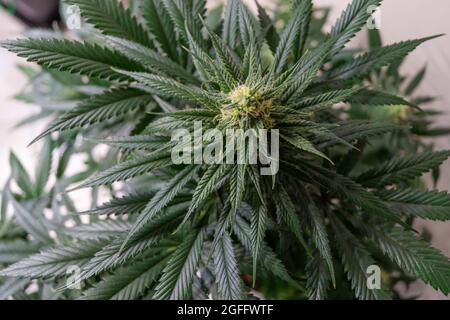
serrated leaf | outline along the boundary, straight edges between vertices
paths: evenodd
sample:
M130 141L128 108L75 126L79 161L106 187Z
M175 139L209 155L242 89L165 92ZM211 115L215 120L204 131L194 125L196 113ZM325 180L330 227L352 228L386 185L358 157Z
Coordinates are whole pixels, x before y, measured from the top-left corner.
M38 244L29 242L24 240L17 240L13 241L5 242L0 243L0 264L11 264L23 259L29 256L38 252L40 247Z
M375 263L367 250L363 247L361 243L337 218L334 217L330 220L335 231L336 243L341 254L345 271L357 298L361 300L389 300L391 299L388 293L385 289L369 289L367 282L369 275L367 272L367 268Z
M139 66L119 53L97 45L67 40L51 39L34 39L31 38L0 42L0 45L21 57L27 58L27 61L35 62L44 67L61 71L109 80L128 81L129 77L112 70L115 68L134 71L138 71L142 70Z
M164 76L167 75L175 78L179 78L190 83L198 84L199 82L195 76L187 70L178 64L166 57L156 51L134 42L119 38L113 37L107 37L109 43L120 53L139 64L145 69L155 72Z
M130 242L133 241L135 237L147 224L151 222L154 217L170 203L195 176L199 168L198 166L188 166L177 174L163 187L158 191L140 214L128 234L123 244L124 249Z
M425 65L423 68L419 70L417 74L411 79L404 91L405 95L408 96L412 95L421 83L424 78L426 74L427 67Z
M256 277L256 271L257 263L263 247L264 243L265 235L268 225L268 215L267 208L263 206L253 212L251 219L251 226L250 224L251 231L251 242L252 252L254 253L253 258L253 282L255 285Z
M84 300L131 300L140 298L151 285L153 285L159 275L167 262L167 254L160 254L145 260L137 262L116 270L114 274L107 276L93 287L85 291L81 299Z
M84 225L80 225L70 228L66 229L66 234L67 234L77 239L84 240L91 240L110 239L115 237L119 235L122 235L131 229L132 224L124 221L116 220L105 220Z
M125 250L121 250L123 240L123 236L121 236L112 241L109 241L96 251L95 254L90 257L90 259L83 264L81 273L79 277L79 281L87 279L93 276L98 275L105 271L120 267L132 259L136 259L145 252L151 250L152 247L156 247L154 253L158 252L156 245L161 240L159 236L152 237L148 237L137 242L130 246Z
M92 258L97 251L105 244L101 242L91 242L72 245L64 245L43 251L40 253L20 261L0 271L0 276L2 276L36 278L56 278L65 275L69 267L74 266L80 267Z
M231 166L223 165L213 165L208 168L199 181L192 197L192 199L187 215L189 216L215 191L221 184L224 178L228 173L231 169Z
M239 30L239 9L238 4L239 0L229 0L226 4L224 16L224 23L222 33L222 38L224 43L233 49L236 48Z
M236 259L231 238L226 231L222 236L221 240L219 241L214 253L214 272L216 276L216 280L219 295L221 300L238 300L242 299L242 282L240 278L239 270Z
M141 212L154 195L154 193L143 193L141 194L130 194L120 198L115 198L110 201L105 203L100 206L94 208L87 211L80 212L79 214L94 215L104 215L108 216L115 215L135 214Z
M175 62L179 62L179 54L177 48L176 34L174 31L174 26L167 11L160 0L149 0L141 2L141 9L146 22L150 30L158 42L165 53Z
M400 59L404 59L408 54L414 50L421 44L439 36L435 36L415 40L411 40L398 43L376 49L355 58L349 63L344 65L333 71L330 77L333 80L343 80L366 75L372 71L388 65Z
M121 71L123 73L133 78L141 84L140 88L145 89L154 94L161 96L161 97L174 98L174 97L189 103L199 104L205 106L215 105L213 98L215 96L202 89L195 87L190 87L183 84L170 78L155 75L147 73L141 73Z
M170 153L171 152L158 150L145 156L124 162L116 165L91 177L79 186L72 190L84 188L88 188L111 184L115 182L127 180L144 174L152 171L156 169L166 167L172 165Z
M35 181L35 191L37 195L42 195L47 184L49 179L52 167L53 143L52 139L46 139L44 142L41 152L40 152L35 172L36 172Z
M64 114L51 123L45 131L32 141L33 143L53 132L58 132L80 128L113 119L146 106L153 100L150 94L134 89L125 88L123 89L114 89L101 94L92 96L90 99L85 100L76 108Z
M431 247L424 241L420 239L408 231L395 227L390 230L385 230L381 231L376 228L371 228L367 226L371 238L389 258L398 264L402 268L408 272L418 277L436 289L442 291L446 296L450 291L450 260L437 250Z
M400 127L391 123L375 122L366 121L362 120L351 120L340 123L338 127L329 130L334 134L334 136L317 138L314 142L318 147L320 149L329 148L339 143L340 141L334 137L336 137L347 142L351 143L357 140L366 139L372 137L389 133L400 129Z
M373 12L369 9L378 7L381 4L382 0L353 0L342 13L336 23L333 27L331 31L331 36L337 36L338 40L334 47L334 53L339 52L345 45L348 41L352 39L355 35L367 22Z
M384 191L380 192L379 195L382 200L386 202L387 206L392 210L399 213L414 217L419 217L425 219L440 221L445 221L450 220L450 196L447 191L440 192L436 190L431 191L423 190L416 190L409 188L407 189L403 189Z
M30 279L12 278L7 278L0 286L0 300L6 300L18 292L24 290L29 283L30 283Z
M307 20L311 13L312 7L312 3L309 1L302 1L300 5L293 8L294 11L292 16L286 26L282 34L278 45L275 54L273 65L275 74L280 74L283 70L286 64L288 57L301 34L303 39L299 41L305 42L305 36L302 29L307 23L306 19ZM298 46L296 49L299 50ZM309 15L307 14L309 11Z
M192 284L200 264L201 256L201 251L205 234L205 230L201 229L202 230L195 230L186 237L182 243L173 254L167 265L163 270L163 274L158 284L155 289L155 293L153 299L163 300L168 299L174 300L187 299L192 295Z
M262 267L263 267L269 272L286 282L292 285L298 289L304 291L304 289L298 282L293 279L282 262L268 245L265 242L263 245L263 250L261 250L259 258ZM235 222L232 227L234 233L245 248L250 254L254 255L251 237L251 232L252 233L250 225L243 218L238 215Z
M145 46L153 47L153 44L149 37L149 35L132 14L129 9L125 9L120 1L102 0L67 0L68 3L78 6L81 11L81 13L88 23L92 24L104 34L127 39L137 42Z
M313 258L309 261L306 267L307 280L308 298L311 300L325 300L327 297L327 292L329 287L330 279L328 267L326 262L318 251L315 251Z
M21 203L16 200L11 192L8 189L8 196L14 210L14 218L17 223L25 230L38 242L44 244L49 244L53 242L49 234L49 230L44 222L44 217L42 212L35 213L30 210ZM42 215L39 217L36 215Z
M426 152L415 155L408 155L395 158L385 163L381 164L378 168L367 171L363 173L356 178L356 181L368 187L381 187L394 184L405 183L426 173L439 166L450 157L450 151L441 151L437 152Z
M134 136L112 137L107 139L95 140L96 143L102 143L108 145L112 147L121 148L129 150L138 150L155 151L161 148L166 145L171 141L166 137L161 137L150 135L136 135Z
M266 41L273 53L275 53L277 49L280 40L280 36L279 36L275 27L274 23L267 12L260 4L258 1L255 1L257 6L259 22L262 30L265 34L265 37Z

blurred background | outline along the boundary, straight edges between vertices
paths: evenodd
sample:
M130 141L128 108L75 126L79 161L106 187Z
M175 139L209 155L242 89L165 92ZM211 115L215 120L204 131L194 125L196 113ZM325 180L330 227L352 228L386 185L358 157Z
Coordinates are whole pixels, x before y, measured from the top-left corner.
M445 33L444 37L426 43L413 52L402 67L405 75L412 75L424 65L428 65L426 77L419 89L419 94L439 97L430 107L444 111L446 115L439 118L437 125L448 126L450 121L450 20L447 16L450 12L450 0L385 0L379 15L379 25L385 44L416 38ZM9 152L13 150L23 162L26 168L32 171L40 148L39 144L27 147L28 143L45 127L46 122L40 122L18 129L13 126L36 111L36 106L17 101L13 98L27 86L27 77L16 68L18 63L24 64L23 60L0 48L0 185L4 184L10 173L8 161ZM53 22L59 16L58 0L0 0L3 5L0 11L0 40L15 38L31 27L51 27ZM418 221L417 226L419 230L425 228L432 233L432 244L450 257L450 223ZM449 299L421 282L416 282L408 289L404 288L406 297L417 297L421 299ZM328 28L332 25L340 13L351 0L314 0L315 6L332 7ZM438 186L440 190L450 190L450 163L446 163L441 173L442 177ZM450 149L449 137L439 139L436 143L441 149ZM352 45L364 47L367 38L363 35L354 39ZM276 0L258 0L269 9L276 4ZM210 0L209 5L213 7L219 4L222 0ZM251 8L255 8L253 0L245 0Z

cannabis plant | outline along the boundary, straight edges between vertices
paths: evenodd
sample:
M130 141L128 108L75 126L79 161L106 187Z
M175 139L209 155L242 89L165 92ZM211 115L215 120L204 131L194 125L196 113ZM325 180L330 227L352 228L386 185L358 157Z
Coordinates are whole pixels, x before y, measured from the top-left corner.
M365 162L373 163L373 159L388 159L402 150L404 152L418 152L429 151L435 149L433 141L424 141L423 138L433 138L448 135L450 131L448 127L437 127L433 125L435 117L441 115L441 111L430 109L429 104L435 100L435 97L423 95L419 95L415 92L423 81L426 74L426 66L417 71L418 72L410 77L403 74L400 69L404 59L401 59L384 70L375 70L368 75L365 79L373 86L385 92L401 96L420 108L409 108L403 105L377 108L368 111L364 106L356 104L351 106L349 113L350 117L356 119L373 119L379 121L391 122L405 127L407 130L400 130L372 140L370 146L366 146L366 158ZM376 50L382 46L382 39L378 30L373 29L368 31L368 38L369 50ZM439 171L434 169L434 177L435 183L439 176Z
M90 141L76 139L78 131L73 131L53 139L48 136L44 141L38 159L34 177L25 168L22 161L12 152L10 158L11 177L4 187L2 193L0 228L0 265L4 267L52 246L70 241L66 226L74 223L81 224L80 217L66 214L77 211L74 198L70 195L60 193L68 186L82 181L99 169L106 168L114 163L118 150L111 150L104 156L97 155ZM49 70L40 70L24 65L17 66L28 79L28 84L15 99L41 106L40 110L20 122L15 128L24 127L41 119L54 118L77 106L80 101L87 98L92 94L101 93L104 89L99 82L83 80L80 76L53 72ZM5 299L11 296L16 299L66 299L74 296L62 291L53 291L53 284L42 280L37 281L27 278L3 278L0 282L0 299ZM36 29L25 33L31 37L62 37L59 31L52 32ZM83 158L86 159L84 165L80 170L68 169L68 165ZM93 206L97 203L98 190L92 189L91 196ZM99 128L93 128L89 134L100 134ZM105 134L110 128L104 125L101 129ZM10 215L12 208L15 216ZM80 129L86 133L86 129Z
M82 213L93 220L66 230L67 239L6 267L0 274L7 277L56 281L61 289L79 287L82 299L239 299L250 298L277 277L296 290L298 298L322 299L332 297L372 299L391 299L386 280L378 287L369 285L370 270L389 262L446 294L450 293L450 265L448 259L417 236L408 222L411 217L439 220L450 219L450 198L448 193L411 188L410 181L437 167L450 156L449 151L400 154L361 172L355 171L361 157L361 147L375 137L401 129L397 124L349 119L341 105L358 103L368 109L398 105L417 108L412 102L370 86L363 79L370 73L396 63L428 38L413 40L375 49L337 67L332 62L370 17L370 8L380 5L381 0L355 0L347 8L322 42L309 46L312 5L311 0L293 0L291 18L280 33L267 13L260 5L257 18L240 0L228 0L222 23L211 25L205 0L150 0L142 3L139 17L114 0L68 0L69 4L78 5L85 20L101 32L104 38L98 42L29 38L3 42L4 47L49 69L76 74L102 82L107 89L86 99L51 123L33 142L50 137L56 139L70 132L121 151L113 166L64 191L63 195L82 188L107 188L112 197L110 201ZM243 138L229 132L259 132L264 130L272 137L248 152L252 135ZM67 282L61 281L74 266L80 271ZM227 134L237 150L219 139ZM198 154L210 156L215 162L199 161ZM199 125L212 134L199 136ZM176 162L173 154L184 154ZM104 129L115 125L116 131Z

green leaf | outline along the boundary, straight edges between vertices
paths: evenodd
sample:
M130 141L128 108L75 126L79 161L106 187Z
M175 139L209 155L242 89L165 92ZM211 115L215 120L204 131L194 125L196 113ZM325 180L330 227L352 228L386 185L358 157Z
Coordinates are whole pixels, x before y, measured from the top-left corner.
M199 16L202 13L196 10L203 10L200 8L194 9L189 1L171 0L162 0L165 7L183 42L186 44L188 43L188 29L192 35L195 40L199 44L201 48L205 48L206 46L202 33L202 25Z
M308 296L310 300L325 300L327 297L327 293L329 286L330 279L328 267L326 262L318 251L316 251L312 259L308 263L306 267L307 281Z
M260 260L260 265L264 268L269 272L286 282L292 285L298 289L304 292L304 288L301 287L299 283L292 278L283 263L266 243L264 243L258 259ZM250 226L243 218L238 215L235 222L232 227L234 233L245 248L250 254L254 255L252 243L252 230Z
M101 47L95 44L76 42L68 40L50 39L33 39L19 39L12 41L5 41L0 43L0 45L21 57L27 58L27 61L35 62L44 67L92 77L97 77L101 79L109 80L128 81L129 77L114 71L111 67L127 70L138 71L142 69L138 65L122 55L109 49Z
M233 56L233 54L220 37L213 32L208 27L207 30L214 48L216 55L216 59L219 63L221 67L225 69L228 74L232 76L232 80L235 81L242 79L242 75L240 70Z
M33 184L28 173L20 161L12 151L10 154L9 161L11 167L12 177L21 190L22 189L28 197L33 197L35 193L34 190Z
M239 20L239 31L241 41L243 46L247 46L251 43L254 43L257 39L257 23L255 18L247 7L242 1L238 0L237 3L237 9Z
M367 121L361 120L350 120L340 123L339 122L339 126L330 130L333 134L333 136L327 137L320 137L313 141L318 147L320 149L329 148L336 145L342 140L351 143L355 141L389 133L402 128L392 123L374 122Z
M49 231L45 222L44 223L44 219L43 213L38 211L37 213L25 206L21 203L17 201L9 189L8 191L7 189L9 200L11 203L14 210L14 218L17 223L25 230L38 242L44 244L49 244L53 242L49 234Z
M440 192L436 190L431 191L423 190L416 190L409 188L405 189L383 191L378 194L381 199L386 202L386 205L392 210L399 213L414 217L419 217L425 219L440 221L445 221L450 220L450 196L447 191Z
M331 31L331 36L338 36L338 40L334 47L334 53L339 52L345 45L349 41L353 38L358 31L366 24L372 13L373 12L369 9L373 6L377 7L381 4L382 0L353 0L342 13L336 23L333 27Z
M292 200L289 195L280 183L277 188L279 191L274 193L274 200L276 208L277 215L281 221L283 221L302 246L306 249L309 250L305 240L303 232L298 215L296 211L295 206Z
M157 236L153 237L148 237L135 243L125 250L121 250L123 239L123 235L112 241L108 240L106 245L105 242L102 247L98 248L95 254L87 262L82 265L82 270L79 279L81 281L100 274L108 270L114 269L122 266L133 259L137 259L146 252L155 254L161 251L155 246L160 242L161 238ZM156 247L156 250L151 248Z
M384 288L372 290L368 288L367 279L369 277L369 273L367 273L367 268L375 263L368 251L364 248L359 240L335 217L331 219L336 239L336 243L341 254L345 271L357 298L361 300L389 300L391 299L388 292Z
M298 1L294 1L293 5L301 8L302 9L300 29L299 36L296 40L294 44L294 61L298 61L304 53L310 27L312 17L313 9L313 5L312 0L300 0Z
M108 216L115 215L130 215L140 213L151 199L154 195L154 193L143 193L141 194L130 194L120 198L115 198L110 201L90 210L81 212L78 214L83 215L104 215Z
M275 54L273 65L275 74L279 74L283 71L287 61L288 57L292 50L294 45L299 37L300 33L302 33L303 38L301 41L305 42L304 35L301 29L308 23L304 20L309 18L311 13L312 7L312 3L309 1L303 1L300 5L294 8L293 14L286 26L282 34L277 48ZM309 12L309 15L306 13Z
M7 278L0 286L0 300L6 300L18 292L25 290L30 281L29 279L13 278Z
M123 181L148 173L156 169L166 167L172 165L170 152L166 151L157 151L138 158L120 163L110 168L95 175L74 189L70 190L71 191L83 188L90 188L115 183L113 182Z
M261 28L265 34L265 38L269 46L273 53L275 53L277 49L278 45L280 41L280 37L278 34L273 21L272 20L265 9L260 5L258 1L255 1L257 6L258 11L258 15L259 21Z
M167 75L175 78L179 78L190 83L198 84L199 82L195 76L187 70L178 64L154 50L148 48L137 43L129 41L124 39L112 37L108 37L108 42L119 52L130 59L140 64L144 68L159 74L163 76Z
M189 216L203 203L210 197L212 193L220 187L223 183L225 177L231 169L233 167L226 165L213 165L208 167L208 168L199 181L192 197L192 200L188 211L187 216Z
M241 300L243 296L242 291L242 283L231 239L227 232L224 232L214 252L214 272L216 276L216 281L218 288L218 293L221 300Z
M188 166L177 174L165 185L159 190L140 214L127 236L123 244L124 248L135 239L136 235L140 234L140 231L145 228L145 226L151 222L158 213L170 204L170 203L195 176L199 168L198 166Z
M153 43L150 39L148 34L133 15L129 9L125 9L120 1L102 0L67 0L68 3L76 5L80 8L82 15L88 23L92 24L104 34L131 40L148 47L153 47Z
M314 204L310 204L310 205L307 211L311 230L312 230L312 239L316 247L320 254L321 259L325 261L328 268L328 277L330 277L335 287L336 281L335 272L331 250L330 244L327 232L325 218L322 213ZM316 263L320 264L320 262L316 262Z
M145 260L137 262L116 270L114 274L106 276L102 281L96 284L91 288L85 291L81 299L84 300L132 300L140 298L150 286L154 284L167 262L167 254L160 254Z
M296 165L282 161L290 166L292 169L297 170L299 174L306 178L309 176L311 180L320 185L325 190L331 194L348 201L361 208L368 213L380 215L392 221L404 225L403 221L397 216L384 204L382 200L372 193L368 191L361 185L349 178L332 171L328 169L311 165L301 164L307 168L304 169Z
M430 285L437 290L441 290L446 295L450 293L450 260L437 250L431 247L424 241L420 239L408 231L395 227L390 230L382 230L366 225L373 242L377 244L384 253L393 261L397 263L400 267L413 275L418 277Z
M275 92L280 94L283 101L295 103L303 94L304 92L316 77L319 71L323 66L331 51L336 40L336 38L330 38L321 45L305 54L288 70L282 74L276 79L275 84L277 88Z
M161 148L166 145L170 142L167 137L159 137L151 135L137 135L135 136L113 137L102 140L95 140L95 142L105 144L113 147L126 149L129 150L138 150L155 151Z
M415 40L411 40L398 43L376 49L355 58L349 63L344 65L333 71L330 77L333 80L343 80L366 75L372 71L388 65L394 62L404 58L421 44L427 41L440 36L434 36Z
M400 97L389 93L377 90L365 89L360 90L348 99L348 102L351 103L360 105L381 106L401 105L408 106L418 109L418 108L415 104L411 103Z
M53 143L51 139L46 139L44 142L41 152L40 152L36 168L35 186L36 194L38 195L42 195L49 179L52 167Z
M236 49L239 30L239 0L230 0L226 2L226 7L224 17L224 23L222 33L222 38L224 43L232 49Z
M153 299L163 300L167 299L176 300L181 300L190 298L192 294L192 285L194 278L200 265L202 247L205 235L205 229L194 230L189 234L187 235L181 245L179 245L164 269L158 284L155 289L155 293Z
M215 106L214 100L212 100L215 96L202 89L195 87L191 87L183 84L170 78L155 75L147 73L143 73L119 71L133 78L141 84L140 88L162 97L173 98L177 98L186 102L206 106Z
M81 128L95 124L104 122L124 115L146 106L154 100L149 94L139 90L133 89L126 88L122 89L114 89L98 95L95 95L88 99L83 101L78 107L64 114L51 123L45 131L32 141L33 143L46 136L54 132L58 132Z
M251 226L250 224L251 232L251 244L253 255L253 284L255 284L256 278L256 269L258 260L264 245L265 234L268 226L268 212L266 207L262 206L260 208L254 211L251 220Z
M70 228L66 229L66 234L67 234L77 239L84 240L93 240L110 239L123 234L130 230L132 225L128 222L117 220L105 220L84 225L80 225Z
M234 216L241 204L243 200L245 192L246 180L246 165L240 164L232 168L230 175L230 188L229 199L231 206L232 217Z
M450 151L441 151L437 152L425 152L421 154L401 156L382 164L377 169L372 169L363 173L356 178L356 181L368 187L376 187L380 188L386 186L394 184L405 183L426 173L439 166L450 157Z
M424 78L426 74L427 67L425 65L411 80L408 84L404 92L405 95L408 96L412 95L421 83Z
M155 37L162 49L169 57L171 59L176 62L180 62L179 57L179 53L177 47L176 33L174 32L175 28L167 11L160 0L141 1L141 10L150 31Z
M315 146L308 140L297 134L292 133L290 136L285 135L281 135L282 140L283 139L298 149L315 155L324 159L330 162L331 163L333 163L331 159L330 159L324 154L321 151L317 150Z
M16 240L14 241L4 242L0 243L0 264L11 264L23 259L29 256L38 252L40 246L34 243L31 243L27 241L21 240Z
M97 251L105 244L105 243L89 241L89 242L72 245L64 245L43 251L30 257L20 261L0 271L0 276L2 276L36 278L56 278L66 275L66 273L71 266L76 266L80 267L92 258Z

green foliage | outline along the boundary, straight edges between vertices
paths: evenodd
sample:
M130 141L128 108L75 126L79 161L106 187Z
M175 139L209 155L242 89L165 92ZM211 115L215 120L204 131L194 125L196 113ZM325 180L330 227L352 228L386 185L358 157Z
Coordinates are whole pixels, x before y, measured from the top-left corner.
M100 32L97 40L71 41L57 37L49 39L29 38L4 42L2 46L46 68L58 84L75 91L67 109L46 111L41 115L56 118L34 142L46 137L34 181L15 155L11 154L12 177L3 193L0 235L0 275L7 277L0 290L0 297L13 296L29 283L21 278L38 279L42 288L48 279L63 279L71 265L79 267L83 291L70 295L63 284L59 290L64 298L101 299L185 299L210 296L222 299L240 299L275 278L294 289L299 299L324 299L341 289L346 296L362 299L391 299L387 282L378 291L367 288L367 267L375 264L414 275L448 295L450 266L447 258L410 232L410 217L449 220L450 212L448 193L419 189L412 181L437 168L450 156L448 151L434 152L424 148L394 152L375 165L364 147L383 136L411 135L408 117L400 121L376 121L371 117L355 117L355 113L401 108L418 113L417 101L372 82L373 78L388 74L397 80L396 63L430 37L382 47L379 35L372 33L369 53L351 56L344 47L370 18L368 7L380 5L380 0L353 0L328 34L318 34L324 22L315 20L311 1L295 1L283 30L278 30L277 22L258 3L258 18L239 0L228 0L221 23L212 28L207 18L206 0L154 0L141 2L142 15L136 15L116 1L69 0L80 7L85 20ZM172 163L172 130L184 128L191 134L195 121L224 133L229 129L280 131L280 170L272 176L259 175L266 162L250 163L246 153L243 164ZM69 191L91 188L91 207L79 214L89 216L89 224L82 223ZM66 174L68 163L77 153L86 156L87 169L72 176ZM412 94L425 75L422 69L410 82L405 93ZM100 160L91 151L98 143L112 147ZM106 190L113 200L98 205L98 188ZM76 226L68 228L61 208L71 213ZM55 149L61 154L55 167L52 160ZM13 218L7 218L8 204L15 210ZM56 216L52 220L43 215L48 208ZM216 145L203 137L203 144L210 148ZM198 150L198 141L188 146ZM56 183L50 183L54 168ZM390 263L380 259L380 251ZM232 159L241 155L233 150Z

